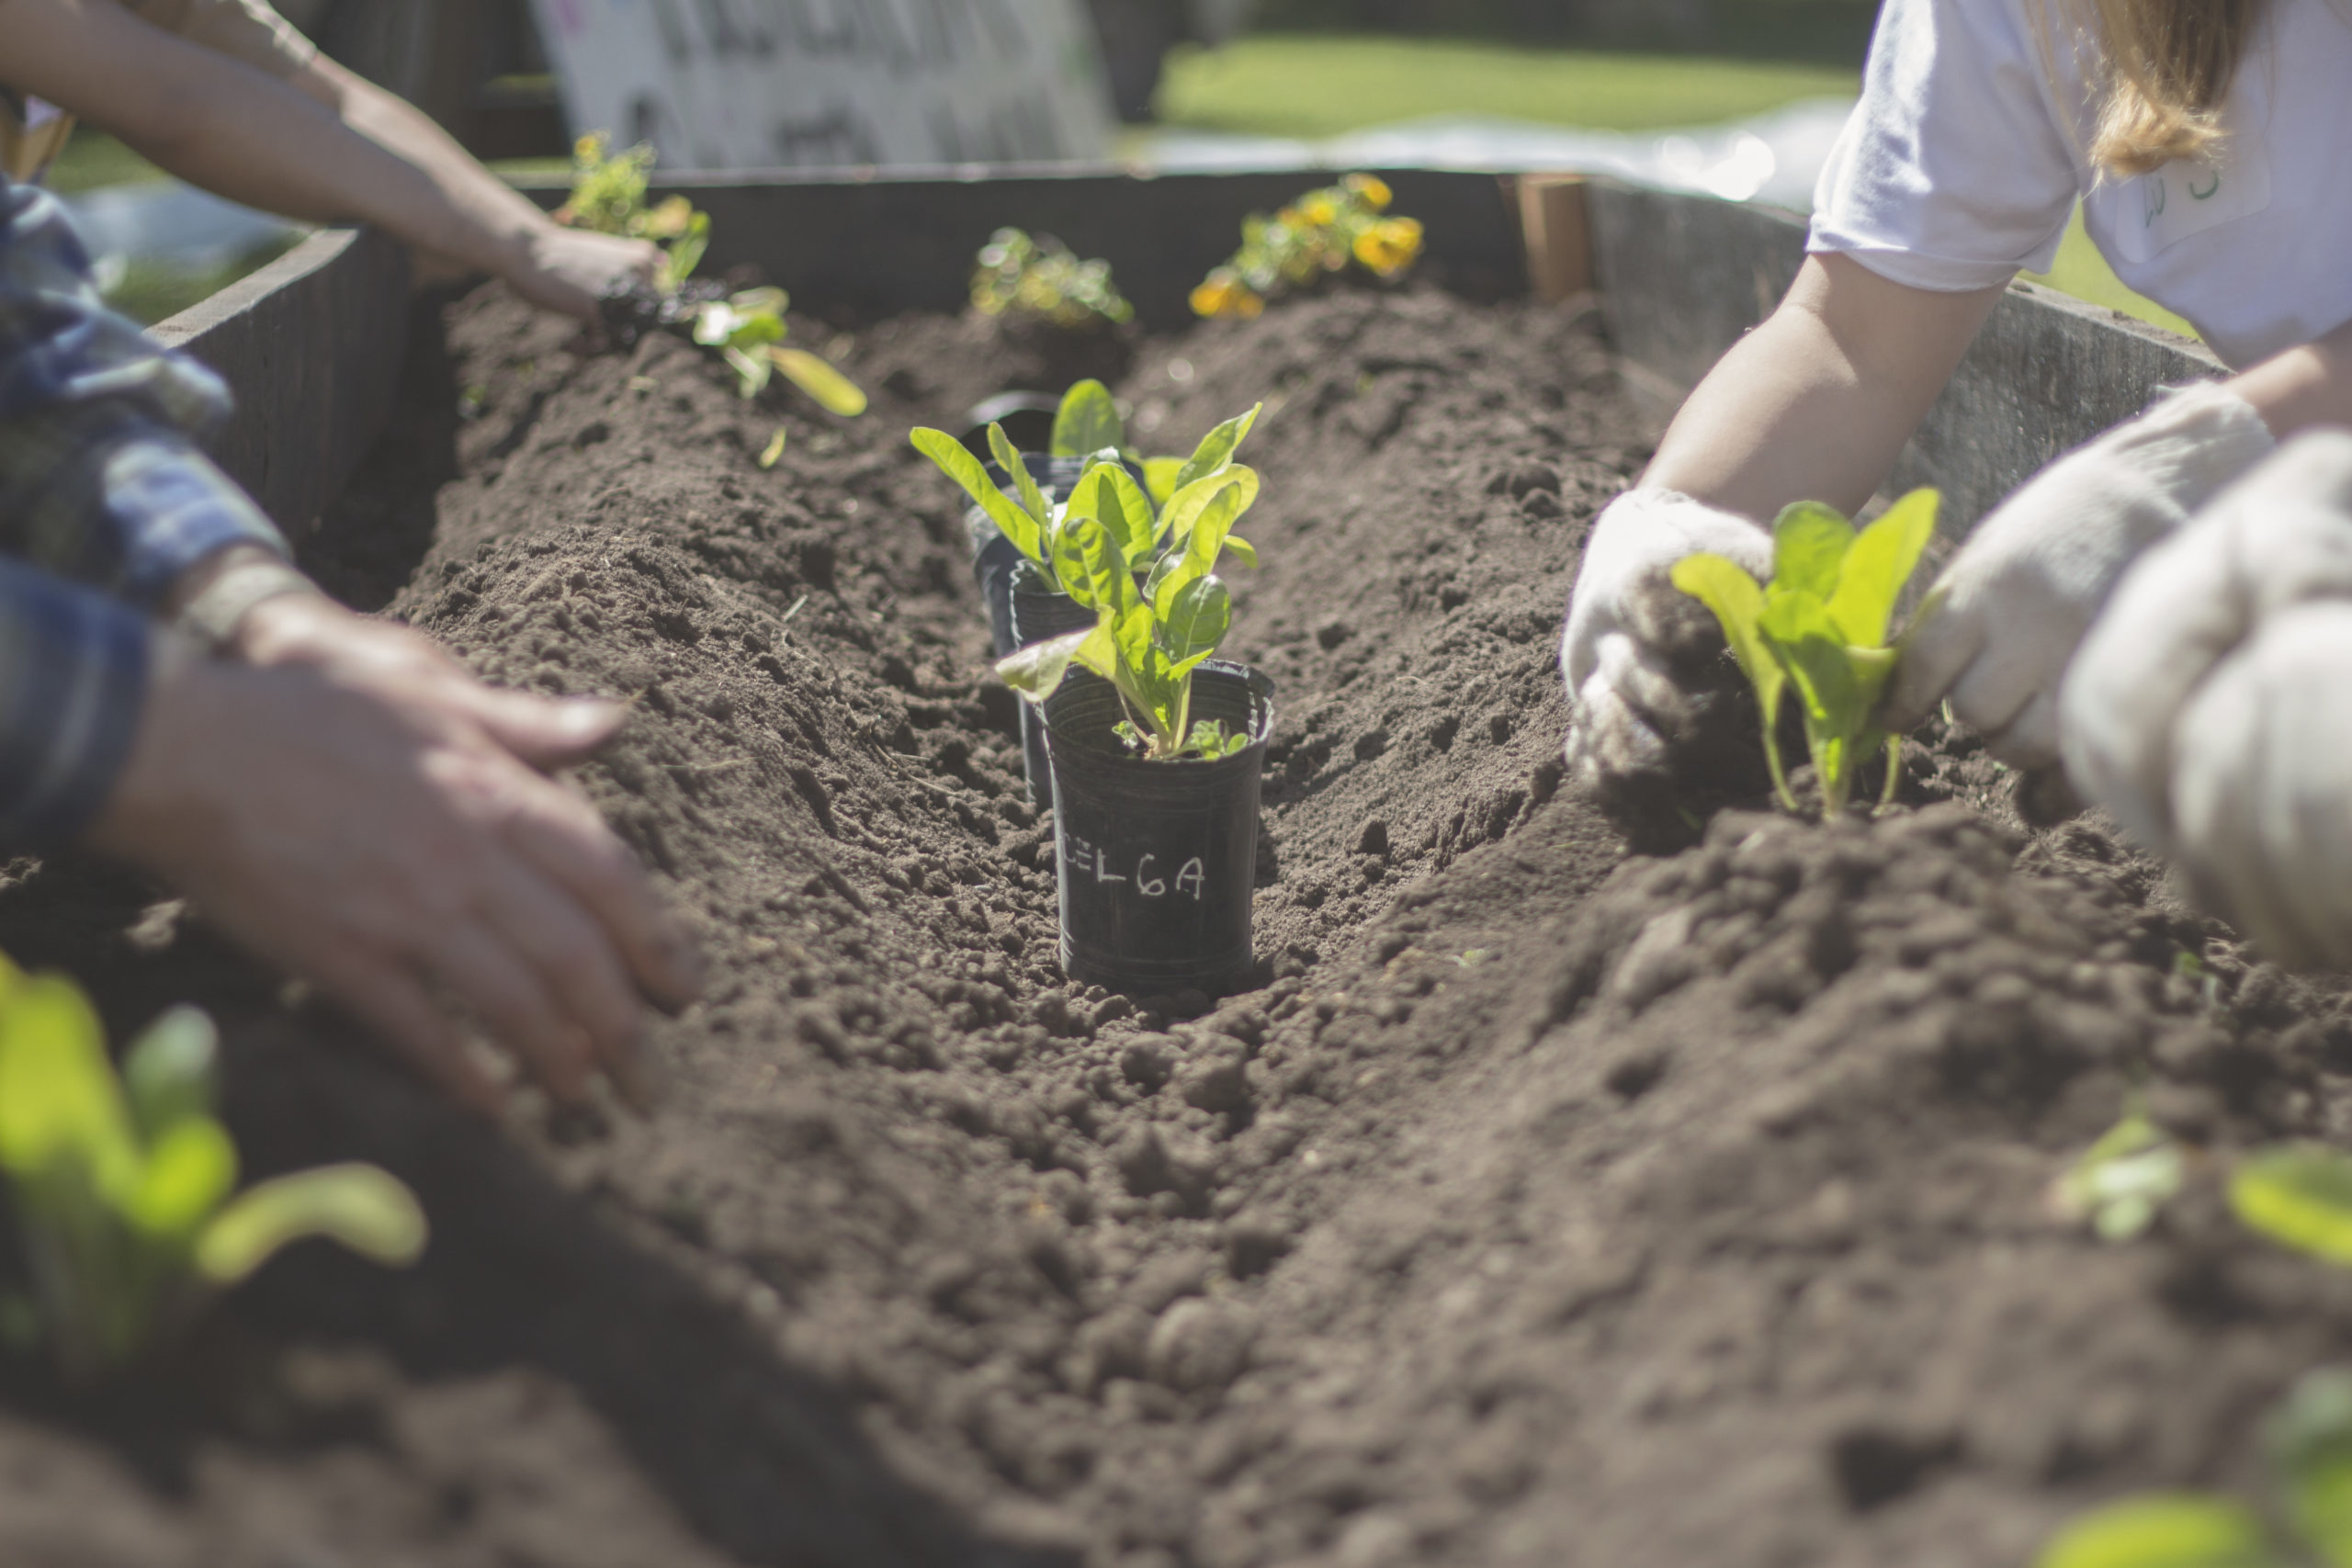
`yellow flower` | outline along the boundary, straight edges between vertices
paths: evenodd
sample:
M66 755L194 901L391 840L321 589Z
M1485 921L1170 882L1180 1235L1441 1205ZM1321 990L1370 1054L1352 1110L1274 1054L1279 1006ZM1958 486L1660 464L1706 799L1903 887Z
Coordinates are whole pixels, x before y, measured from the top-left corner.
M1329 197L1318 194L1308 200L1303 209L1303 216L1308 224L1318 228L1330 226L1338 221L1340 209L1337 202Z
M1377 177L1367 174L1356 174L1347 176L1343 183L1345 187L1358 196L1375 211L1386 209L1393 198L1390 188Z
M1229 270L1221 268L1212 274L1191 295L1191 305L1196 314L1204 318L1233 317L1242 319L1253 318L1263 312L1264 301Z
M1384 279L1394 279L1408 269L1421 253L1423 231L1420 222L1408 217L1381 220L1357 238L1353 249L1358 260Z

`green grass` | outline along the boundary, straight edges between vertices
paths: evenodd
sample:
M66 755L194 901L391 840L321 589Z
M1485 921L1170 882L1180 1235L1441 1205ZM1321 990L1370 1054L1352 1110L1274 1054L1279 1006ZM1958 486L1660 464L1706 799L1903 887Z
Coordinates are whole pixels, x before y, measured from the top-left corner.
M2079 299L2112 309L2187 336L2197 336L2190 323L2130 289L2117 277L2088 236L2078 207L2049 274L2027 275L2030 281L2042 284Z
M77 127L51 167L46 183L52 191L69 195L109 186L166 180L171 176L114 138L85 127Z
M1838 66L1587 51L1535 50L1437 39L1290 34L1250 36L1218 51L1189 51L1172 59L1158 106L1165 126L1312 139L1434 114L1471 113L1591 128L1638 130L1707 123L1753 114L1810 96L1856 93L1859 73Z

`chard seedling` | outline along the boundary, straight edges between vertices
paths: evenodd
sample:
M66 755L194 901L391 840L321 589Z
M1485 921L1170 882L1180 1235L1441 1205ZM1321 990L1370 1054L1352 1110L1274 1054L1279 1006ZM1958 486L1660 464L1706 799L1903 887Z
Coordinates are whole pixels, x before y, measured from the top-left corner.
M1023 649L998 664L998 671L1022 696L1041 705L1060 686L1072 663L1090 670L1114 683L1127 716L1119 735L1149 761L1214 760L1245 750L1250 739L1218 722L1191 720L1192 672L1216 649L1231 623L1231 602L1227 585L1207 570L1220 546L1215 536L1240 510L1242 484L1228 477L1204 508L1194 536L1197 547L1165 554L1141 589L1112 525L1086 515L1067 522L1057 541L1062 581L1070 596L1097 614L1096 626Z
M1792 813L1799 809L1779 751L1776 725L1784 694L1797 692L1825 817L1843 812L1863 758L1883 745L1888 769L1885 799L1891 799L1899 776L1900 736L1885 737L1874 723L1875 711L1898 655L1886 637L1895 605L1934 530L1939 494L1924 489L1911 493L1859 533L1849 520L1824 504L1802 502L1786 509L1774 524L1774 578L1761 585L1742 567L1722 555L1698 553L1675 564L1672 582L1713 610L1758 702L1767 761L1780 802Z
M2127 1242L2145 1233L2162 1208L2180 1190L2187 1169L2186 1152L2134 1106L2058 1179L2052 1190L2052 1201L2062 1218L2072 1224L2088 1220L2097 1235L2110 1242Z
M8 1179L38 1300L14 1299L1 1321L45 1334L62 1371L82 1377L132 1360L158 1331L215 1292L237 1284L285 1246L308 1236L328 1236L384 1265L413 1262L426 1240L425 1221L409 1189L375 1166L340 1165L275 1178L236 1193L238 1155L212 1110L217 1038L209 1019L192 1008L172 1009L130 1044L119 1077L107 1055L99 1022L80 989L59 976L26 976L0 959L0 1169Z
M692 332L695 343L718 349L737 376L739 395L748 401L763 391L777 370L827 411L843 417L857 417L869 406L865 394L829 362L806 351L781 346L789 331L785 316L790 299L780 288L760 288L703 303L695 310Z
M1080 258L1050 235L1033 236L1017 228L999 229L977 256L971 287L971 301L984 315L1028 317L1069 330L1102 322L1120 326L1134 319L1134 308L1116 288L1107 261Z
M1067 503L1051 503L999 424L988 427L989 449L1011 488L1010 495L957 438L937 429L918 428L910 441L967 493L1052 590L1080 597L1066 569L1078 558L1063 543L1064 535L1075 521L1096 522L1113 539L1131 570L1153 574L1176 560L1206 556L1201 575L1212 570L1224 551L1254 567L1255 549L1230 529L1259 494L1259 476L1233 459L1263 405L1216 427L1170 477L1166 499L1157 500L1126 468L1125 434L1110 394L1099 382L1086 381L1070 389L1057 414L1053 455L1085 458L1086 463ZM1213 517L1211 502L1228 497Z

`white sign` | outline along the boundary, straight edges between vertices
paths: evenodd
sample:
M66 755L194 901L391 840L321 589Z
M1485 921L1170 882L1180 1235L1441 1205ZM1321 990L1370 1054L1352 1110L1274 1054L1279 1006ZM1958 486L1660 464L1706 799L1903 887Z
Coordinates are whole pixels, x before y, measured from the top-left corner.
M609 130L617 145L650 142L667 170L1101 160L1108 154L1111 118L1097 42L1081 0L532 0L573 131Z

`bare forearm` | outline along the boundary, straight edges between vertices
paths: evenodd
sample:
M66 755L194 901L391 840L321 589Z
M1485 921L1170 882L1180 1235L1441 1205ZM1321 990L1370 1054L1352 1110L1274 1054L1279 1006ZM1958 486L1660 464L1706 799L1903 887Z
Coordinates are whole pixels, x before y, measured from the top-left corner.
M2285 352L2233 378L2227 385L2255 407L2273 434L2281 442L2304 430L2323 426L2352 427L2352 323L2346 323L2310 344Z
M431 248L496 272L509 269L532 236L552 221L532 202L488 171L432 118L405 101L322 56L294 78L296 86L336 113L345 126L421 172L445 209L446 239Z
M1858 265L1835 256L1811 258L1786 302L1720 361L1679 412L1643 480L1764 521L1795 500L1819 500L1852 512L1874 492L1945 382L2001 290L1953 296L1924 295L1866 274Z

